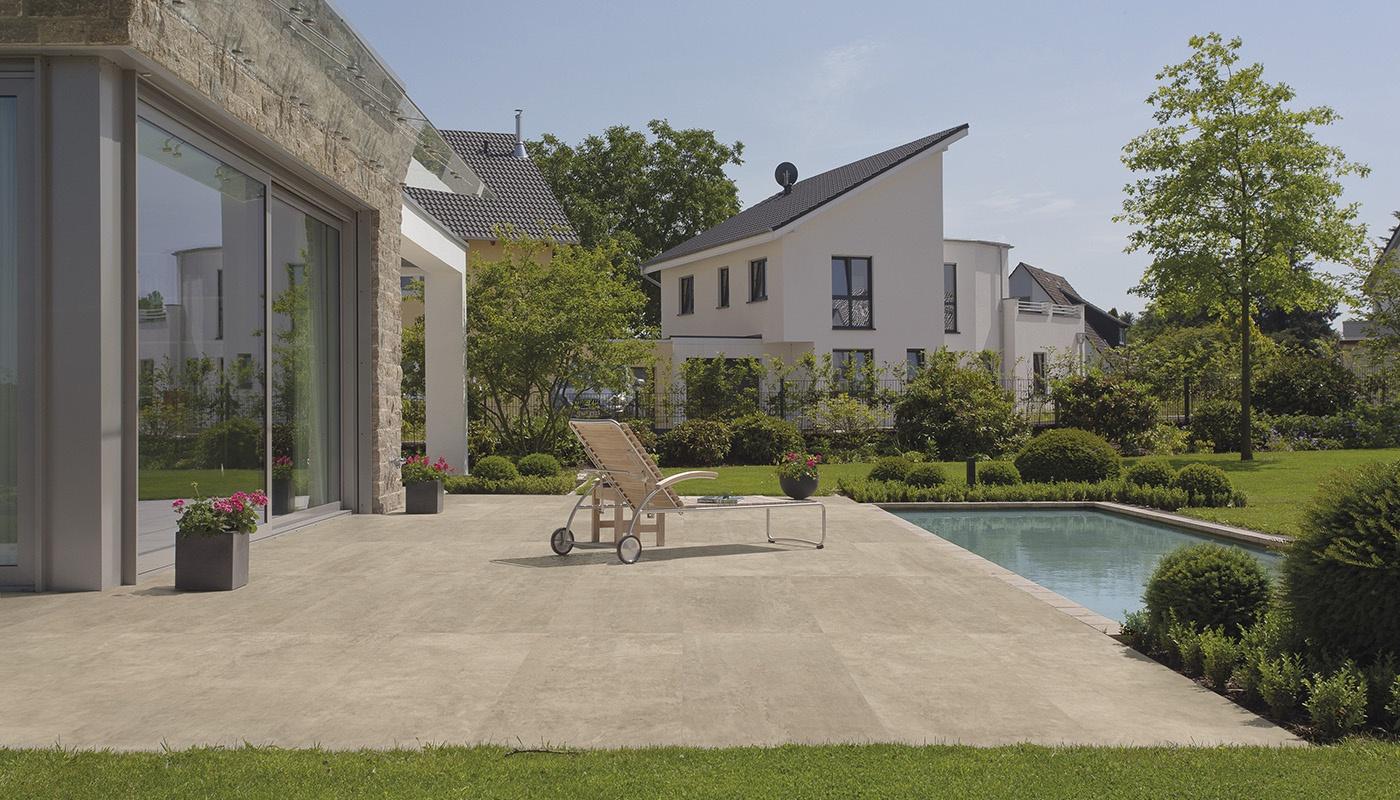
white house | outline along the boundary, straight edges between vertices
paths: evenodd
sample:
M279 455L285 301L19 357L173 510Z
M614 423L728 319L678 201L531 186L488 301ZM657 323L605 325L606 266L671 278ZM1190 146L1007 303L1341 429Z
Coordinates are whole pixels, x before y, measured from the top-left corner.
M993 351L1001 355L1005 380L1028 380L1058 353L1085 359L1097 350L1120 342L1121 322L1106 337L1088 324L1087 309L1113 320L1088 304L1063 279L1025 265L1008 270L1009 243L944 238L942 158L949 147L969 133L963 124L807 178L642 264L643 271L661 285L661 337L658 358L677 367L686 359L700 357L780 356L790 361L804 353L831 354L836 367L874 362L920 364L927 351L943 347L959 352Z

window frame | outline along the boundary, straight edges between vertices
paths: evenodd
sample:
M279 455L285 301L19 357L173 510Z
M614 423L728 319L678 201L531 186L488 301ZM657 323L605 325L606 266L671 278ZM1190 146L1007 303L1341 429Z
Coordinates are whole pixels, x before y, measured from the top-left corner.
M717 308L721 309L730 307L730 291L729 270L728 266L718 268Z
M862 362L856 365L857 370L874 363L874 348L833 348L831 352L832 362L832 378L836 384L846 389L850 389L852 376L847 374L850 370L851 355L861 354L863 358ZM844 360L848 363L838 368L838 353L843 354Z
M1037 397L1046 397L1049 392L1049 370L1048 353L1038 351L1032 353L1031 386L1031 395Z
M768 300L766 279L767 257L749 261L749 303L762 302ZM757 291L761 288L761 294Z
M958 305L958 266L956 262L945 262L943 271L944 279L944 333L960 333ZM948 289L948 277L950 268L952 272L952 293L950 299ZM952 326L949 328L949 319L951 309Z
M679 291L677 316L684 316L694 314L694 283L695 279L694 275L686 275L679 278Z
M832 330L874 330L873 258L869 256L847 256L833 255L830 259L833 264L838 261L843 262L847 290L845 295L837 295L833 286L831 298L833 309L837 301L844 301L847 305L847 319L851 320L853 304L858 300L863 300L869 304L867 325L838 325L833 321ZM853 262L864 261L866 269L866 284L867 292L865 296L851 294Z
M925 368L927 352L926 348L906 348L906 380L912 380ZM916 358L911 362L910 355L916 355Z

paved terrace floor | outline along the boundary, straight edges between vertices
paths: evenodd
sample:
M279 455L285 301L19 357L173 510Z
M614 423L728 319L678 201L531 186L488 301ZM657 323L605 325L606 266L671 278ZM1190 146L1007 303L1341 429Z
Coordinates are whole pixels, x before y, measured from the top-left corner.
M66 595L7 595L0 599L0 745L147 748L248 742L337 748L480 742L609 747L672 744L712 746L806 742L1187 744L1295 742L1286 733L988 573L989 565L878 510L833 498L826 550L767 545L760 512L698 514L671 522L667 548L647 550L636 566L618 565L610 549L553 557L546 538L568 509L565 497L451 497L438 517L344 517L252 545L250 585L234 593L175 594L169 570L117 591ZM794 526L816 525L814 510L785 511Z

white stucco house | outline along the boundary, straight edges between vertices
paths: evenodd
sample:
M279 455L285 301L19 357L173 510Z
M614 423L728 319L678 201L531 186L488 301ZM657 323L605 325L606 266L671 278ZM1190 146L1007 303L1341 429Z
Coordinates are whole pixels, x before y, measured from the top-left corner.
M960 352L993 351L1000 354L1005 381L1029 381L1054 357L1068 353L1081 360L1122 342L1122 323L1088 303L1063 278L1025 264L1009 269L1009 244L944 236L943 155L969 132L965 123L807 178L645 262L641 269L661 287L661 333L657 359L677 368L688 358L778 356L790 361L807 352L832 355L834 367L867 363L921 364L926 352L943 347Z

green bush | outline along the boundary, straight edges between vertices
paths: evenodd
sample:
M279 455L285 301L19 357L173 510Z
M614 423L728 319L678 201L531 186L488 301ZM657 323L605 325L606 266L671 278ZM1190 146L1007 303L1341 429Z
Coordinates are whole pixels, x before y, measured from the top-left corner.
M1386 708L1393 720L1400 720L1400 677L1397 677L1392 683L1390 687L1390 699Z
M1348 663L1332 675L1325 678L1318 673L1305 681L1308 697L1305 703L1314 730L1325 739L1336 739L1358 730L1366 721L1367 692L1365 679L1352 663Z
M1297 707L1299 698L1302 692L1304 675L1301 658L1297 654L1286 653L1277 657L1266 659L1259 664L1258 694L1268 707L1272 716L1277 720L1285 721L1292 717Z
M1038 483L1003 485L980 484L970 487L960 483L949 483L928 488L916 487L902 482L843 478L838 481L837 491L860 503L910 502L1020 502L1033 501L1116 502L1170 511L1186 507L1205 507L1217 502L1216 498L1199 497L1191 498L1183 491L1171 488L1141 487L1123 481ZM1237 493L1228 499L1231 505L1244 506L1246 497Z
M787 452L803 452L804 442L795 424L785 420L759 413L742 416L731 423L731 443L727 461L732 464L775 465Z
M1177 472L1172 482L1173 486L1186 492L1192 496L1215 497L1227 497L1233 493L1233 486L1225 472L1217 466L1201 463L1192 463L1184 466Z
M541 477L550 477L562 473L562 467L559 461L552 455L544 453L534 453L521 458L516 465L519 472L522 476Z
M1118 478L1122 459L1109 443L1100 436L1081 429L1066 428L1046 431L1033 439L1015 458L1015 465L1024 480L1035 482L1073 481L1080 482L1096 482Z
M1234 674L1233 680L1251 700L1262 699L1259 692L1262 665L1267 661L1278 657L1294 649L1292 628L1285 611L1276 607L1270 607L1252 624L1241 630L1239 649L1240 664Z
M1149 618L1145 609L1140 609L1126 613L1120 628L1119 639L1130 647L1142 653L1150 655L1156 650L1156 638L1149 624Z
M208 469L261 469L263 465L263 426L259 421L244 417L234 417L211 426L199 433L197 444L201 467Z
M451 494L519 494L560 495L569 493L575 487L573 475L561 474L547 477L531 476L518 476L512 479L498 480L485 479L476 474L468 476L451 476L444 480L445 490Z
M905 481L913 465L905 456L891 456L878 459L872 467L869 473L870 480L887 481Z
M1254 404L1260 410L1270 414L1302 414L1314 416L1327 416L1348 410L1356 403L1358 392L1356 376L1336 355L1328 353L1318 354L1295 349L1286 351L1267 365L1257 377L1252 386Z
M840 459L852 459L865 457L873 452L875 442L878 437L878 418L873 408L862 399L844 393L822 399L809 413L812 423L828 438L831 454Z
M1059 422L1065 426L1093 431L1127 450L1138 446L1156 424L1160 405L1148 385L1095 369L1087 372L1072 374L1054 382L1052 394Z
M1238 631L1256 619L1265 608L1270 598L1270 579L1259 561L1242 549L1208 542L1181 547L1163 556L1149 579L1143 596L1153 625L1162 630L1174 618L1194 625L1196 629L1221 628L1226 631Z
M948 481L940 463L925 463L915 465L908 471L905 482L912 486L922 488L930 488L943 485Z
M661 464L670 467L689 466L700 467L715 466L722 463L728 454L731 444L730 428L725 424L716 420L693 419L685 421L659 437L657 446Z
M1006 461L990 461L977 464L977 483L998 486L1014 485L1021 483L1022 478L1020 472L1012 462Z
M1382 654L1400 652L1400 462L1370 465L1351 471L1343 471L1325 482L1305 513L1305 521L1286 554L1283 565L1283 595L1299 633L1324 650L1365 663Z
M1215 690L1222 693L1226 691L1230 679L1235 670L1240 658L1240 648L1238 642L1218 628L1211 628L1201 633L1199 640L1202 663L1202 671Z
M1125 471L1124 476L1127 481L1139 486L1164 487L1171 486L1176 475L1176 470L1167 460L1160 458L1145 458L1132 465Z
M978 364L964 364L957 354L941 349L928 355L924 369L909 383L895 405L894 427L901 446L907 449L925 450L931 444L944 459L959 460L979 455L996 456L1014 449L1026 436L1026 423L1016 407L1013 394L1001 386L994 371Z
M1216 399L1202 402L1192 408L1190 428L1193 440L1212 442L1214 452L1237 452L1241 449L1240 426L1241 406L1237 400ZM1268 422L1257 409L1252 413L1251 424L1253 443L1256 447L1261 447L1267 442Z
M1400 677L1400 665L1393 654L1387 653L1373 661L1364 671L1367 689L1367 719L1374 724L1385 727L1393 727L1400 719L1394 718L1387 707L1391 698L1391 688Z
M1202 650L1201 635L1189 621L1177 620L1174 615L1169 620L1165 629L1165 641L1170 645L1171 651L1181 671L1190 678L1201 674L1202 664Z
M500 481L506 481L521 477L516 467L508 458L498 455L493 455L478 460L471 467L471 474L483 480Z
M658 437L656 433L649 424L635 420L627 422L629 428L637 438L645 450L654 453L657 447Z
M473 421L468 423L468 451L474 459L499 454L501 444L499 435L493 427L486 423Z
M758 411L760 388L765 372L762 362L753 357L733 358L717 356L711 358L689 358L684 361L681 370L685 388L685 412L688 420L714 419L719 420L732 420Z

